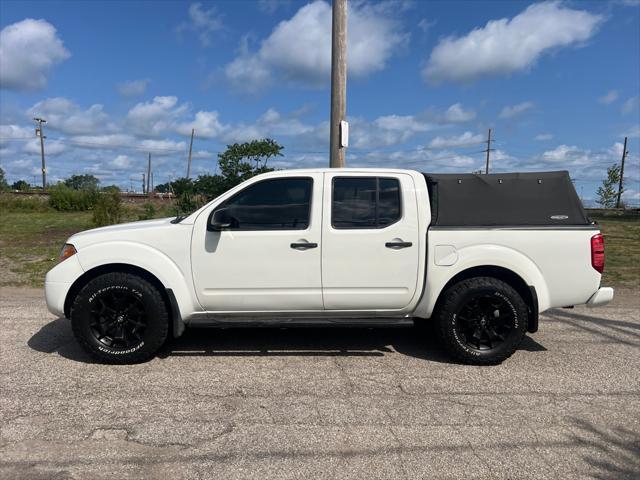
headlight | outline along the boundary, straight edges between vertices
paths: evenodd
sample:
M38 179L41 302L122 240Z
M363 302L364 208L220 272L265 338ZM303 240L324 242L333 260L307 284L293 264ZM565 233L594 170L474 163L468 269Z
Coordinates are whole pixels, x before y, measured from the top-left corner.
M59 262L61 262L72 256L77 253L77 251L75 247L71 244L65 244L62 248L62 249L59 256Z

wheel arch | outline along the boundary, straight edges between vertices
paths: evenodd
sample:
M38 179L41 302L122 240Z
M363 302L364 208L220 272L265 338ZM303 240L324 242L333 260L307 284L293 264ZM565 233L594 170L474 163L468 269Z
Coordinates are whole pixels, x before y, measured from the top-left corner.
M494 265L482 265L468 268L459 272L450 279L443 287L440 292L433 308L434 311L438 308L443 299L445 292L454 285L460 282L471 278L484 277L488 277L495 278L504 282L513 288L521 296L528 308L529 314L527 329L531 334L538 330L538 313L539 309L537 292L535 286L529 284L517 273L507 268Z
M85 272L73 282L67 293L64 304L64 314L69 319L71 306L78 294L85 285L92 280L104 274L117 272L135 275L147 281L157 288L166 304L171 325L171 330L174 337L180 336L184 330L184 325L176 299L172 289L168 288L152 273L145 269L135 265L123 263L111 263L97 266Z

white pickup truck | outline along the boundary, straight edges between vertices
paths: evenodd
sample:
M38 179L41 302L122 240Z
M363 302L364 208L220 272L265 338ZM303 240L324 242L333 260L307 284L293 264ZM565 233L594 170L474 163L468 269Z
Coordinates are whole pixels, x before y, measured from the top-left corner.
M60 261L46 276L45 291L48 308L54 314L70 318L74 333L84 348L104 362L119 363L141 362L153 356L168 339L179 336L186 326L276 325L283 326L318 324L377 326L408 325L431 321L444 347L456 361L480 365L500 363L516 350L526 332L537 332L539 313L554 307L606 304L613 298L613 289L599 287L604 266L604 243L597 226L588 220L566 172L494 174L425 174L409 170L375 169L314 169L271 172L251 178L184 218L152 220L100 228L72 235L63 248Z

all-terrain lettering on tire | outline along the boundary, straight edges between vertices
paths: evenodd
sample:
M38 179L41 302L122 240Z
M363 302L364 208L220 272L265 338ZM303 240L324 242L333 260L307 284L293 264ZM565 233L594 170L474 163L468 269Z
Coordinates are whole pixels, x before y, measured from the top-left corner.
M482 365L498 364L514 353L525 334L527 325L527 307L520 295L507 283L491 277L478 277L462 281L449 288L443 295L443 299L435 314L438 335L444 347L453 358L463 363Z
M136 275L124 273L107 273L93 279L82 288L73 302L70 315L74 334L84 348L99 360L110 363L137 363L151 358L165 341L168 334L169 320L167 307L161 294L156 287Z

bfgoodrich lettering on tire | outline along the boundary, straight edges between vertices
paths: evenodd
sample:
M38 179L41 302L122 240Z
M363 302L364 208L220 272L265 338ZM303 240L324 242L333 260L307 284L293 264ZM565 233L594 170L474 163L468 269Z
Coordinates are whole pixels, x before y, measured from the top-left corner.
M124 273L107 273L92 280L83 287L72 304L70 315L74 334L84 349L103 362L112 363L137 363L150 359L167 339L169 324L167 307L162 296L156 287L136 275Z
M518 347L526 332L528 309L522 298L513 288L503 281L489 277L478 277L461 281L447 289L435 315L438 335L444 347L453 358L463 363L478 365L498 364L513 354Z

